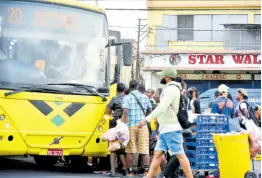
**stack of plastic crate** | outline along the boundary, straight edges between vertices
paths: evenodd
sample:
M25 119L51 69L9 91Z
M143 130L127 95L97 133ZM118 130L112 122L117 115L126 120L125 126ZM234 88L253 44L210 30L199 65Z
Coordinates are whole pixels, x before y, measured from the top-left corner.
M192 137L189 137L185 139L185 144L187 148L186 153L188 157L191 164L192 169L195 170L217 170L218 168L218 158L213 138L213 134L216 133L227 133L229 130L229 118L228 116L220 115L199 115L196 120L196 126L195 131L193 128L192 132L196 131L196 135L192 135Z

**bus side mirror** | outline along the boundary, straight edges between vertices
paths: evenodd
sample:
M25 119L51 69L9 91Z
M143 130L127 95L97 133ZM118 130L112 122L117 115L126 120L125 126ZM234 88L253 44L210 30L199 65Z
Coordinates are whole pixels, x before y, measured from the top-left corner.
M124 66L132 66L132 44L130 43L124 43L123 45L122 43L123 57L123 62Z

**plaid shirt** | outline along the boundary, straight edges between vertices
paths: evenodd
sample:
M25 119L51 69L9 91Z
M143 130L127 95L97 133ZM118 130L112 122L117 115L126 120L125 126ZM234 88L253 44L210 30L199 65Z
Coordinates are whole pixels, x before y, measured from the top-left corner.
M138 99L141 103L146 113L148 108L149 109L152 108L149 98L145 95L136 90L134 91L133 91L128 95L124 97L123 104L123 108L125 109L129 109L128 114L129 124L128 122L129 127L136 126L138 126L140 121L144 119L145 117L141 109L137 103L137 102L133 95L130 94L134 94Z

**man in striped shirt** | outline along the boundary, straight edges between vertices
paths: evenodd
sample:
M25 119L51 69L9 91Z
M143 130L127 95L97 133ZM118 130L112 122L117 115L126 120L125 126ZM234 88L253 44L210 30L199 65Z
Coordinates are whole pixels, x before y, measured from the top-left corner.
M126 148L127 158L128 175L126 176L130 177L134 176L133 169L132 170L133 164L134 154L140 153L138 154L142 155L142 158L145 170L144 174L146 175L148 171L149 163L149 131L147 126L141 127L141 128L137 126L139 126L139 122L143 120L145 117L146 113L148 113L152 111L152 107L150 102L147 96L141 93L137 90L140 84L136 81L131 81L129 85L130 91L131 91L128 95L124 97L123 104L123 110L122 121L128 123L130 134L130 140Z

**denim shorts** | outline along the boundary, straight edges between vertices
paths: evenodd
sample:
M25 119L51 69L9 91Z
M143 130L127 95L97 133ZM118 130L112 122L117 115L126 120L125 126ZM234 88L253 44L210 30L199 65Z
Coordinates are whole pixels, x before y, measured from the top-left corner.
M182 131L173 131L175 132L171 132L160 134L158 136L157 145L156 143L155 151L162 151L167 152L168 150L171 154L171 156L176 155L183 153L184 153L183 140Z

